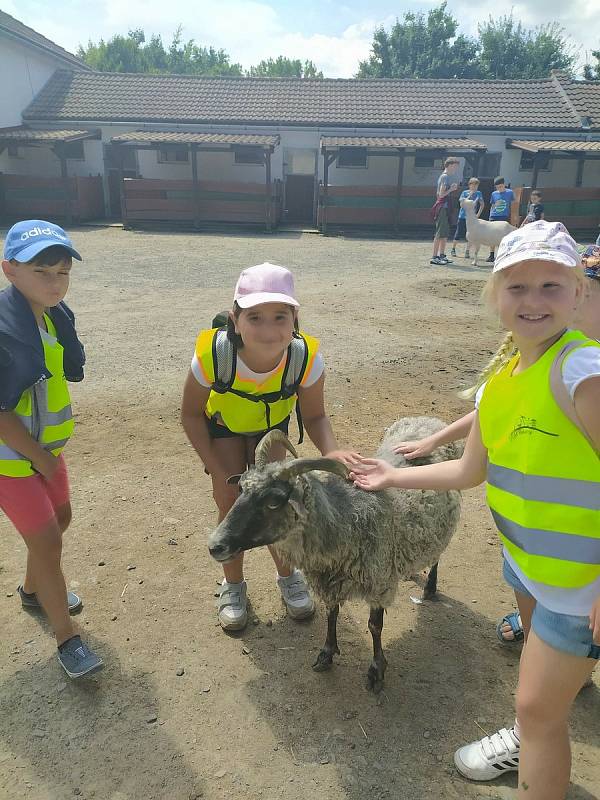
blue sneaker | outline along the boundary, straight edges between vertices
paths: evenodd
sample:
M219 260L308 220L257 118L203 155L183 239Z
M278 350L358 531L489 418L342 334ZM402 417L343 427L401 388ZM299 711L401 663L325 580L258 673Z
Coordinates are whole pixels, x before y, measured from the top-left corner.
M95 654L81 639L79 635L75 635L58 647L58 659L61 665L69 677L74 679L95 673L102 669L104 665L102 659Z
M24 590L22 585L18 585L17 590L20 597L23 607L38 610L43 610L41 605L35 593L26 593ZM83 603L80 597L72 591L67 591L67 598L68 610L70 614L74 614L81 610Z

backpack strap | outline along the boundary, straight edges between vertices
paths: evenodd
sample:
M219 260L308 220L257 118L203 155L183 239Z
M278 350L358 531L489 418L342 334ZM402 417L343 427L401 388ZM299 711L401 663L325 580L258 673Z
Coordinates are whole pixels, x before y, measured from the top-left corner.
M585 428L577 413L574 402L569 393L562 378L562 369L567 356L582 345L594 340L576 340L568 342L557 354L550 369L550 387L553 398L561 410L569 420L573 423L588 442L598 457L600 458L600 453L597 448L591 437Z
M236 376L237 356L237 349L234 343L230 341L227 335L226 328L222 328L215 331L212 343L212 351L214 382L210 388L219 394L223 394L230 390L233 385Z

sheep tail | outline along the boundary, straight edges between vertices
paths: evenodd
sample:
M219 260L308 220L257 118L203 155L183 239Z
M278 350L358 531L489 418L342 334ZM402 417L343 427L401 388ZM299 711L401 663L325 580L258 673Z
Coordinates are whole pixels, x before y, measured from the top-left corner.
M480 374L475 384L469 388L459 392L458 396L464 399L471 399L475 397L479 389L488 379L505 365L518 351L513 339L512 332L509 331L504 338L495 354Z

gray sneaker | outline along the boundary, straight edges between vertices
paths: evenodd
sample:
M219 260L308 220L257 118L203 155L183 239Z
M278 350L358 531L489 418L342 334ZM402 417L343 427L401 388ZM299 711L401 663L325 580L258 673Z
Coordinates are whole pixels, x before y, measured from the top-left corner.
M41 605L35 593L26 593L24 590L22 585L18 585L17 590L20 597L23 607L38 610L43 610ZM72 591L67 591L67 598L68 610L70 614L74 614L81 610L83 603L80 597Z
M102 669L104 665L102 659L93 652L81 639L79 635L75 635L58 647L58 659L61 665L69 677L75 679L95 673Z
M315 611L315 604L310 594L308 585L301 570L295 569L291 575L287 577L277 577L277 583L281 592L282 598L286 606L288 615L294 619L306 619L312 616Z
M247 609L247 585L245 580L239 583L229 583L223 579L219 595L218 606L218 617L221 627L226 631L238 631L242 630L246 627L248 618Z

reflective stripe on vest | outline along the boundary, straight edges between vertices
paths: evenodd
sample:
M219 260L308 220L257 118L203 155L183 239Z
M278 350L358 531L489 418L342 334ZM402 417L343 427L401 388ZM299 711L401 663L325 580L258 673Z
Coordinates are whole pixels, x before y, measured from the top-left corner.
M288 417L294 409L296 402L296 395L269 402L269 425L267 421L265 404L240 397L232 392L218 393L211 390L206 407L206 413L209 418L215 417L233 432L247 434L262 432L278 424ZM285 354L276 371L260 384L249 378L241 378L236 374L232 389L258 397L281 391L283 375L286 358ZM196 345L196 355L205 380L211 386L215 381L212 347L217 328L200 332ZM308 375L319 347L318 340L302 332L308 348L308 359L304 375Z
M522 372L513 374L518 358L513 359L487 382L479 407L479 419L482 439L488 453L487 499L503 543L519 567L529 578L551 585L572 588L586 585L600 576L600 460L582 433L557 405L549 387L550 372L554 359L568 341L581 341L581 347L600 347L575 331L568 331L533 365Z
M46 380L42 380L24 392L13 412L30 433L43 447L54 455L59 455L70 438L73 428L73 416L67 382L64 376L63 363L63 348L58 341L52 342L42 337L46 367L52 376ZM0 440L0 475L15 477L25 477L35 474L30 461ZM48 332L51 336L56 337L56 331L51 320L46 314L44 317Z

